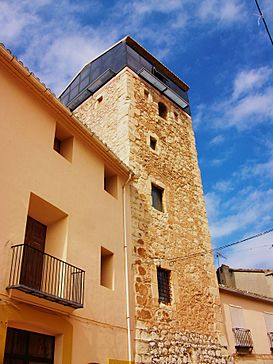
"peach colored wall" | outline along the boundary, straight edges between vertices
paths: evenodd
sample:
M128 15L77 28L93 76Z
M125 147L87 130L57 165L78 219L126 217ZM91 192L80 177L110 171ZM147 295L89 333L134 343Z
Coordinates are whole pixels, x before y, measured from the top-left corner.
M272 356L271 354L269 342L264 315L265 312L273 314L273 303L269 303L263 302L259 300L250 299L246 297L238 296L227 292L220 289L220 297L222 305L225 323L226 334L228 339L229 349L230 353L235 353L235 342L234 335L232 331L232 325L230 311L230 305L241 307L243 311L244 320L246 328L251 330L251 333L253 341L253 354L257 354L261 355L267 354ZM271 358L272 362L273 364L273 358ZM269 361L264 361L267 363Z
M103 187L104 169L104 160L79 138L74 135L72 163L53 150L53 144L56 122L63 123L59 115L44 102L26 83L20 80L1 66L0 71L0 103L1 140L0 147L1 158L0 167L0 199L1 203L0 224L0 297L7 297L6 288L8 284L11 261L11 246L23 242L31 192L63 211L67 216L64 227L65 235L60 247L56 241L50 244L46 242L46 251L63 260L65 256L68 262L86 271L84 308L69 314L69 321L75 327L72 354L72 363L81 364L92 362L105 363L107 358L127 359L124 271L123 229L122 206L122 185L126 178L119 175L117 199L105 191ZM100 256L101 246L114 253L114 291L100 285ZM47 307L46 300L40 300L41 304Z

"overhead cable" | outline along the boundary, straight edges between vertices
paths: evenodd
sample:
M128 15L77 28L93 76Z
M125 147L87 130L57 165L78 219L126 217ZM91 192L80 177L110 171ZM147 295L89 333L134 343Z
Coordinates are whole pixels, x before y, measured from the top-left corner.
M259 12L262 19L268 35L270 39L272 46L273 44L273 40L268 27L262 11L261 10L260 6L259 5L258 0L255 0L255 2L257 6Z

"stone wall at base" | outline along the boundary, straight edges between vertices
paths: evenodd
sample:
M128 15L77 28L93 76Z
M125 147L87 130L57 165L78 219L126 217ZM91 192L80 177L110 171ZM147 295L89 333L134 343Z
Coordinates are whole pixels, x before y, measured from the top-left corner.
M135 359L135 364L154 364L152 363L164 364L229 364L233 363L232 359L228 357L225 349L219 344L218 340L204 334L192 333L188 331L176 331L175 328L170 329L168 325L163 325L156 326L156 327L137 329L136 333L138 341L137 346L137 351L138 353Z

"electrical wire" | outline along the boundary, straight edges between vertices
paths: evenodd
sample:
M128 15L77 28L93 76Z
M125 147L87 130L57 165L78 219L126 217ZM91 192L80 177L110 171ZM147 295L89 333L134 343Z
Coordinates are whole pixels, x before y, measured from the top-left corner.
M266 30L272 45L273 45L273 40L268 27L264 17L263 12L262 12L258 2L258 0L255 0L255 2L257 6L259 12L264 24Z

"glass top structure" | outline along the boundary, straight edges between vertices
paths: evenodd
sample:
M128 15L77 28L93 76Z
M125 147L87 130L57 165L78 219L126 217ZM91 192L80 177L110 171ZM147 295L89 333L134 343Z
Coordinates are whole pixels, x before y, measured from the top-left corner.
M128 36L88 64L82 69L65 89L59 97L63 104L70 108L72 111L76 108L124 68L127 66L152 85L164 95L170 99L187 113L190 114L189 102L187 92L189 88L186 84L155 58L134 40Z

